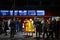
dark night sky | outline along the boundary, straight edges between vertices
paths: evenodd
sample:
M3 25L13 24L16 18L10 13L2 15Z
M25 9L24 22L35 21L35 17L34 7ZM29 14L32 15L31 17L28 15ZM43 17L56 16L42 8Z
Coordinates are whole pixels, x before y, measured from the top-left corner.
M60 1L58 0L57 1L53 0L15 0L15 4L15 8L14 9L19 10L22 9L23 10L27 9L30 10L28 9L40 10L40 9L47 10L46 12L48 13L45 14L49 15L59 15L60 13L60 9L58 12L58 10L60 7ZM13 3L14 1L12 0L0 0L0 10L5 10L3 9L8 10L9 10L13 9L13 6L14 6ZM49 10L50 11L48 11L48 10ZM50 13L51 14L49 14L49 13Z
M57 1L53 0L15 0L15 5L15 9L53 9L58 8L59 10L60 6L60 1L58 0ZM13 7L13 2L14 0L0 0L0 9L12 9ZM28 5L28 6L27 7L27 5Z

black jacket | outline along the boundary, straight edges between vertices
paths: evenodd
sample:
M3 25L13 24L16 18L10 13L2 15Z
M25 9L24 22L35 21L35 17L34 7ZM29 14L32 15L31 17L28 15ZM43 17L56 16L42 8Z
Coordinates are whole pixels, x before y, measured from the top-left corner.
M16 25L15 21L11 21L10 25L11 29L15 29L16 28L15 25Z
M42 25L40 21L37 21L36 23L37 27L36 25L36 31L42 31Z
M6 22L4 22L4 29L6 30L10 29L8 27L8 23Z
M52 22L52 20L49 25L49 31L53 31L53 27L52 24L53 26Z
M56 27L56 21L52 21L52 22L53 31L57 31L56 30L57 25Z
M56 31L59 31L60 29L60 21L57 21L56 24Z
M0 28L2 28L2 22L0 20Z

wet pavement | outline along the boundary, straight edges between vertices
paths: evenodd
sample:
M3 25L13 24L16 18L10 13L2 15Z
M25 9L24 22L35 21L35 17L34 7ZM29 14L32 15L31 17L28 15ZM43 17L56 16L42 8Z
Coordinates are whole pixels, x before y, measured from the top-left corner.
M3 34L0 35L0 40L60 40L60 39L52 38L54 39L50 38L46 38L46 35L45 38L42 38L42 34L41 36L40 34L41 38L37 38L39 37L35 38L36 36L34 32L34 35L32 37L26 36L26 34L22 32L19 32L15 34L14 38L10 38L10 34L7 35L7 36Z

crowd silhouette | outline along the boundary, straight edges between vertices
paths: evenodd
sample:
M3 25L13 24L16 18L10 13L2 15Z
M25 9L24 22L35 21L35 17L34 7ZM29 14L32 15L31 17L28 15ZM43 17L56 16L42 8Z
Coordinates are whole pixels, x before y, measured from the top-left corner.
M28 36L30 36L29 33L32 33L32 37L34 32L36 32L36 37L39 37L40 38L40 35L42 35L44 39L45 38L45 34L46 34L47 38L50 38L51 37L51 38L59 38L60 35L60 18L57 18L57 19L54 18L54 19L50 18L47 20L37 18L33 20L33 19L30 18L30 19L25 19L23 23L21 22L21 19L20 20L18 18L16 19L14 18L12 19L5 20L4 18L2 21L0 21L0 36L2 33L5 33L5 35L7 35L7 30L10 30L10 36L12 39L17 32L24 32L24 33L27 33ZM43 35L42 35L43 32ZM38 34L39 33L39 34ZM39 35L39 36L38 36ZM55 36L55 37L54 37Z

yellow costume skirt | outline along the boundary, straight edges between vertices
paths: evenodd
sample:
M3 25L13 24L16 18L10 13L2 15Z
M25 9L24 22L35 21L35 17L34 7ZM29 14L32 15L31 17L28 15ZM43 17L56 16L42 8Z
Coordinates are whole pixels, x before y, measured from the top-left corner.
M32 28L26 27L26 32L34 32L35 31L34 28Z

